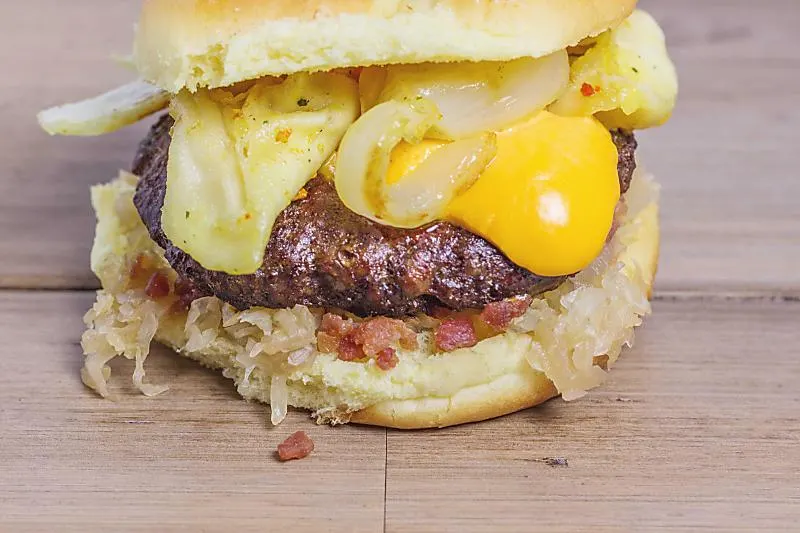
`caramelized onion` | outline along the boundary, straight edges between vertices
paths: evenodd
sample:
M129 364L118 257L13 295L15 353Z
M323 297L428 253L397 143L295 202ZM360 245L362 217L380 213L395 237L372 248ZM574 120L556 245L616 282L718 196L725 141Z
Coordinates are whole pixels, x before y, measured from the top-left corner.
M570 67L567 52L563 50L541 58L522 58L505 62L447 63L390 66L386 68L385 83L377 101L403 100L408 101L421 97L434 101L442 115L442 120L431 129L429 136L444 139L461 139L489 131L501 130L543 109L557 98L568 84ZM381 75L373 68L362 71L362 108L374 99L375 87L381 80Z
M496 153L496 141L494 133L487 133L442 145L418 166L393 184L387 180L391 151L402 141L414 144L419 143L440 118L437 108L431 101L419 97L410 102L390 101L375 106L357 120L346 133L340 146L335 173L335 182L338 193L344 204L353 211L374 221L391 226L408 228L417 227L440 217L447 204L460 193L471 186Z

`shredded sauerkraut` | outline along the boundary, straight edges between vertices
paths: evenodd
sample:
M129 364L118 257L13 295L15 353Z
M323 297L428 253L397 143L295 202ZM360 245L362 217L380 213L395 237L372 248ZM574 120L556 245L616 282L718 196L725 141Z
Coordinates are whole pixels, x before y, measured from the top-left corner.
M533 368L546 374L566 400L577 399L589 389L600 384L605 376L605 371L596 364L596 357L608 356L607 365L614 364L624 344L631 345L633 338L633 328L641 324L641 316L650 312L650 307L645 293L623 271L621 266L610 260L610 252L606 251L593 265L541 299L536 299L526 313L513 323L512 330L531 334L534 341L526 360Z
M157 395L167 390L167 386L159 386L144 383L144 362L149 352L151 343L157 331L160 319L164 312L156 303L146 297L142 291L127 290L116 295L106 291L99 291L95 304L85 315L84 320L88 328L83 335L81 343L86 357L81 373L83 382L105 397L109 396L107 381L110 375L110 368L106 363L118 355L135 360L135 369L133 375L133 383L142 393L148 396Z
M93 189L93 203L98 213L97 237L91 263L105 289L98 291L97 301L84 318L88 328L81 341L86 357L81 373L85 385L108 397L109 361L119 355L135 361L134 385L148 397L165 391L166 387L144 383L144 362L155 337L188 356L200 359L199 353L213 353L244 396L270 400L273 424L284 419L293 394L287 382L320 387L329 404L337 400L332 376L320 376L316 358L336 360L333 356L317 352L316 337L322 311L298 305L291 309L252 308L242 312L214 297L203 297L192 302L187 312L174 310L169 299L153 300L131 281L131 265L141 256L151 257L151 263L174 282L175 277L156 245L150 239L131 202L137 178L125 173L117 181ZM606 368L615 362L623 346L632 344L633 329L650 310L646 283L636 265L618 261L639 230L634 223L623 223L601 256L589 267L554 290L534 299L527 312L513 321L507 334L510 342L530 346L525 357L532 368L546 374L566 400L577 398L604 380ZM465 353L437 354L434 343L430 342L437 321L416 317L406 322L419 333L420 349L405 354L399 349L400 363L394 370L377 374L371 388L394 387L392 399L417 394L446 395L452 387L438 378L416 374L418 380L410 386L407 382L409 370L446 357L470 357ZM655 185L639 173L626 197L628 222L654 202ZM360 389L359 405L344 406L355 411L376 399ZM352 367L354 376L375 362L335 362ZM259 378L255 386L268 391L268 396L252 393L250 379L257 370ZM473 348L480 352L481 345L495 340L491 337ZM430 381L436 388L424 392Z

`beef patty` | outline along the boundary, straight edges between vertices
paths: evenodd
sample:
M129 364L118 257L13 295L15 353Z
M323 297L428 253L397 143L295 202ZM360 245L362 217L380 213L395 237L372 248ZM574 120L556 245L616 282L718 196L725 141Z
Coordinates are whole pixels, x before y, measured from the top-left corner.
M254 274L234 275L206 269L168 240L161 228L161 214L166 188L168 151L172 118L165 116L160 119L140 146L133 165L133 172L141 177L134 199L135 205L151 236L165 251L166 258L182 279L193 283L198 294L214 295L240 309L256 306L283 308L298 304L337 308L362 316L374 315L401 316L430 311L433 307L440 306L457 310L482 307L489 303L520 294L538 294L558 286L566 277L541 277L514 264L492 244L462 228L445 222L438 222L414 229L398 229L377 224L352 212L342 204L332 183L322 178L314 178L306 185L307 197L294 201L279 215L268 243L263 264ZM636 142L631 133L611 132L619 153L619 174L622 191L627 190L635 166L634 153Z

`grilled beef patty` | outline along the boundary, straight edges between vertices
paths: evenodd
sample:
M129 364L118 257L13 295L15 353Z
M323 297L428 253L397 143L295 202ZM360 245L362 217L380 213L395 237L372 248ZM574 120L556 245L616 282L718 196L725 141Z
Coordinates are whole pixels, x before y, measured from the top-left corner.
M382 315L397 317L428 311L437 306L458 310L482 307L489 303L520 294L538 294L557 287L566 277L541 277L514 264L492 244L462 228L445 222L438 222L415 229L399 229L377 224L352 212L342 204L332 183L322 178L314 178L306 185L307 197L294 201L279 215L267 246L263 264L254 274L234 275L206 269L168 240L161 228L161 213L166 189L168 152L172 119L164 115L140 145L132 171L141 177L134 199L135 205L151 236L165 251L166 258L182 279L191 282L199 294L213 295L241 309L257 306L276 308L290 307L297 304L338 308L361 316ZM619 153L620 184L623 191L627 190L635 166L634 153L636 142L631 133L611 132Z

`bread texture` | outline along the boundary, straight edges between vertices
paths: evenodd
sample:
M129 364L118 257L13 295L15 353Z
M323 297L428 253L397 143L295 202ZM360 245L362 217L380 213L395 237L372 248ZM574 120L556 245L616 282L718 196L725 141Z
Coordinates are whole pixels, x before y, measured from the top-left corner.
M121 355L137 361L133 381L145 395L161 393L166 388L144 383L144 360L154 339L234 380L242 397L267 403L281 403L311 410L319 422L353 422L408 429L446 426L488 419L542 403L560 393L569 400L600 384L624 345L631 343L633 329L649 311L647 299L654 277L658 255L658 224L657 187L648 177L638 172L626 197L628 213L601 259L563 286L534 300L529 312L518 319L507 332L483 340L473 347L438 354L427 330L419 333L420 347L413 351L398 349L399 365L390 371L379 370L374 361L343 362L333 354L317 353L306 363L288 368L272 361L286 361L285 354L316 350L315 334L319 315L302 306L281 310L253 309L239 312L212 296L194 301L188 313L171 311L170 303L153 300L131 282L131 265L148 256L152 267L174 279L174 274L149 236L131 202L137 178L126 173L112 183L93 188L92 199L99 220L92 255L92 267L104 286L85 318L88 327L81 342L87 355L82 375L85 383L107 397L110 358ZM578 344L590 347L579 354Z
M507 60L520 57L539 57L578 43L617 25L633 11L637 0L239 0L144 0L134 46L135 65L145 79L171 92L202 87L220 87L263 76L383 64L496 60Z

